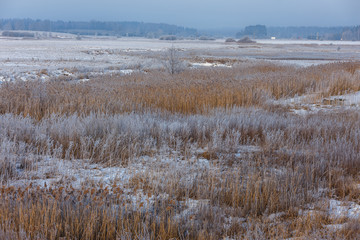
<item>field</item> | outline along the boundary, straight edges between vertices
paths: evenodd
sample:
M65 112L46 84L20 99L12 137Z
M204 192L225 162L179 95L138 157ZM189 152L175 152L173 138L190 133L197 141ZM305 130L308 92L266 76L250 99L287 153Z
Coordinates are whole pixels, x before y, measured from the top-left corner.
M355 42L288 41L261 40L251 44L226 43L222 40L210 41L184 40L172 42L148 39L114 38L85 38L78 41L67 36L62 39L25 40L0 38L0 239L360 239L360 44Z

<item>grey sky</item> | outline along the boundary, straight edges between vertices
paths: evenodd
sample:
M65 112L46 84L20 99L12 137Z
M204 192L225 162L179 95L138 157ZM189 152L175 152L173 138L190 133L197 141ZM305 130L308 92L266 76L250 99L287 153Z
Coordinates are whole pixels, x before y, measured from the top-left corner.
M253 24L264 24L268 26L331 26L360 25L360 0L131 0L127 1L117 0L103 0L99 1L91 0L0 0L0 18L26 18L58 20L74 20L127 21L136 21L177 24L183 26L199 28L224 28L241 27Z

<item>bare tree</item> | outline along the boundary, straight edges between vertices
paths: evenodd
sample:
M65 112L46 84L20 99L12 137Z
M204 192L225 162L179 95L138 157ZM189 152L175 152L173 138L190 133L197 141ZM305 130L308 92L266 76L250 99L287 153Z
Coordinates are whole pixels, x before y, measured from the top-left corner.
M163 63L166 70L172 75L180 72L184 70L184 64L180 57L179 50L172 46L172 47L168 49L165 55L165 58Z

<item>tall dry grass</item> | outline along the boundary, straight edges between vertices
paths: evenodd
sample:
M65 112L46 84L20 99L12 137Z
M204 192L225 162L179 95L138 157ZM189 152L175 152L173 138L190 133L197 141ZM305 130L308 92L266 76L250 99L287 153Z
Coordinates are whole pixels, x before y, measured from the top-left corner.
M301 69L264 63L259 65L241 65L233 69L217 70L192 70L173 75L157 72L127 76L107 77L80 84L55 80L47 83L25 82L3 84L0 90L0 178L2 185L0 189L0 237L4 239L216 239L228 238L243 239L276 239L295 238L356 239L360 234L358 221L346 219L335 220L324 211L304 214L300 212L322 199L330 198L358 202L360 190L357 186L360 168L360 113L346 109L299 116L291 114L280 108L275 111L266 105L268 100L310 93L325 96L359 90L359 63L338 63ZM111 186L97 186L90 181L77 188L61 182L50 186L34 185L12 187L20 179L32 181L31 171L37 171L43 158L72 160L81 159L105 165L138 166L141 162L146 170L131 174L129 179L116 182ZM342 229L331 231L326 225L348 222ZM151 157L140 160L142 156Z
M138 73L127 76L104 76L99 79L79 84L63 81L54 81L42 83L38 82L28 82L4 83L0 89L0 113L7 113L22 114L38 120L53 114L70 115L75 113L88 115L92 112L112 114L117 114L126 112L162 111L187 114L205 113L214 108L231 108L235 106L262 106L268 99L276 99L309 93L315 93L326 96L359 90L360 63L335 63L301 69L288 66L279 66L268 63L241 65L232 69L190 70L177 74L171 75L161 72L151 72L147 74Z

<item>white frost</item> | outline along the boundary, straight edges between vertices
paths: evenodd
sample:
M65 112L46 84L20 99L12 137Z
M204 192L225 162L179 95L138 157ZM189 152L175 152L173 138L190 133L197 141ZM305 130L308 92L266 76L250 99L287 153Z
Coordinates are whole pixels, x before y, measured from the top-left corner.
M192 67L222 67L231 68L231 66L225 64L217 63L212 63L206 62L204 63L191 63Z
M353 202L344 202L332 199L329 202L329 215L334 218L340 218L344 217L352 219L358 219L360 216L360 205L357 204Z

